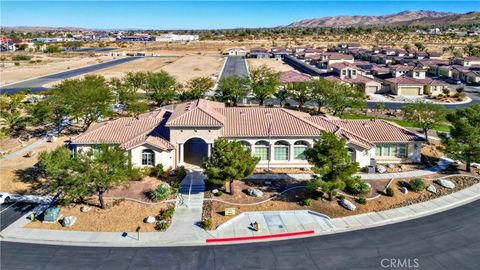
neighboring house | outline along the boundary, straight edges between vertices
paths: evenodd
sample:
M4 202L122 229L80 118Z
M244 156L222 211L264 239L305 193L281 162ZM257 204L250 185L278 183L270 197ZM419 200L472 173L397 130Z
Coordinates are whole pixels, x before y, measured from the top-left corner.
M293 52L285 48L273 48L271 49L271 53L273 57L273 58L278 59L282 59L287 55L291 55L292 53Z
M331 53L324 53L320 54L320 60L319 60L324 67L330 67L332 64L339 63L343 62L354 63L354 58L352 55L346 54L337 53L333 53L329 52Z
M280 81L282 84L286 84L300 82L308 81L312 79L313 78L309 75L295 71L288 71L280 73Z
M448 88L448 84L443 81L439 80L429 79L425 79L423 80L424 84L424 94L426 94L432 96L436 96L440 94L442 94L442 90L445 88Z
M413 67L412 66L402 65L393 65L388 68L390 68L390 72L393 78L394 77L398 77L405 76L409 71L413 69Z
M474 69L470 70L465 74L465 78L464 81L470 84L479 85L480 83L480 70L472 70Z
M426 77L426 70L422 68L418 67L413 67L407 74L411 77L417 79L425 79Z
M452 59L452 64L455 64L460 65L466 67L474 66L476 65L480 65L480 57L465 57L463 58L456 58Z
M356 65L351 63L345 62L340 63L336 63L331 66L332 70L335 74L335 76L331 76L326 79L337 79L343 82L347 83L351 85L358 85L364 90L366 94L370 94L377 93L381 90L382 86L381 83L377 82L372 78L362 75L360 71Z
M236 55L241 56L245 56L247 53L246 49L243 47L236 47L234 48L229 48L223 53L226 55L234 56Z
M429 59L436 60L441 60L442 56L442 53L438 52L427 52L428 56Z
M158 110L143 114L136 118L127 117L95 124L84 133L72 140L71 145L74 151L82 151L102 143L118 145L127 151L133 166L153 166L161 163L165 167L174 168L187 164L200 165L204 159L211 156L212 145L216 139L221 137L242 142L245 147L251 149L252 155L261 158L257 167L306 167L310 166L305 157L304 151L313 145L323 131L334 133L337 137L346 139L350 157L362 167L370 165L373 160L383 163L419 163L421 158L420 150L424 139L411 131L382 120L343 120L321 116L312 116L306 113L282 108L248 107L225 107L223 103L200 99L177 105L173 112Z
M253 58L270 58L270 55L267 49L259 47L255 47L257 48L251 48L249 53L248 56L248 57Z
M384 80L385 84L389 86L390 90L393 94L405 96L413 96L424 95L424 83L420 80L416 79L406 76L400 76L402 77L397 77L386 79Z

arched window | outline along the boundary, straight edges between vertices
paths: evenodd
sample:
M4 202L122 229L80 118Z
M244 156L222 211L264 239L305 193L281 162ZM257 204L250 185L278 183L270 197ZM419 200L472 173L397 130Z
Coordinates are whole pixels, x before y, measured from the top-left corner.
M297 160L306 160L305 151L309 146L308 142L304 141L296 141L294 144L294 159Z
M255 143L255 148L254 155L262 160L268 160L269 158L269 143L265 141L259 141Z
M278 141L275 143L274 150L274 160L283 161L288 160L289 158L289 146L288 142L282 141Z
M155 162L155 154L152 150L148 149L144 149L143 151L142 149L142 165L153 166L154 166Z
M249 142L245 141L239 141L241 145L242 144L243 145L245 149L251 149L251 146Z

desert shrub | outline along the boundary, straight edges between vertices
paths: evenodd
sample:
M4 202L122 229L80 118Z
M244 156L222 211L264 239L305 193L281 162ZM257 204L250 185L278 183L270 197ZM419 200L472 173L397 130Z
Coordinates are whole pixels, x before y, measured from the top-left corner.
M212 225L212 223L211 219L207 218L206 218L202 220L201 224L202 228L206 230L211 229Z
M12 61L27 61L31 60L32 57L27 55L22 54L19 54L12 56Z
M456 90L457 93L462 93L464 91L464 87L457 87Z
M349 183L351 184L349 186L347 182L347 191L355 195L362 194L366 194L370 192L370 187L366 181L364 180L357 180L353 183Z
M411 189L411 190L416 191L420 191L424 190L426 186L424 180L420 178L416 178L409 181L409 185Z
M313 201L314 200L310 198L306 198L308 199L304 199L302 202L302 205L305 206L311 206Z
M447 96L451 95L450 94L450 92L449 88L446 87L442 89L443 94Z
M167 185L161 184L157 186L149 192L149 197L154 201L158 201L163 199L173 193L173 189Z
M366 198L361 196L362 197L358 197L356 200L356 202L363 205L367 204L367 202Z
M183 181L183 177L184 179L186 175L186 171L184 167L182 166L178 168L177 176L177 180L181 181L182 179Z
M29 63L31 64L33 64L38 63L34 60L30 60Z
M385 191L385 195L390 197L394 197L394 192L392 188L388 187L387 187Z
M217 196L215 197L219 197L223 195L223 192L221 191L219 191L213 195Z
M130 172L130 179L133 181L141 181L143 179L143 175L140 169L136 168L132 168L132 170Z
M160 212L159 217L160 220L168 220L172 218L175 209L174 207L170 207L166 209L162 209Z
M168 228L169 224L166 222L157 222L155 226L155 229L161 231L166 231Z
M463 93L457 93L454 95L455 99L456 97L458 101L463 101L465 99L466 95Z
M152 167L145 167L143 168L142 169L142 173L146 176L150 176L152 173Z
M163 164L159 163L161 164L157 164L155 167L156 176L157 178L161 178L164 172Z
M15 62L14 65L16 66L20 66L20 63L19 62Z

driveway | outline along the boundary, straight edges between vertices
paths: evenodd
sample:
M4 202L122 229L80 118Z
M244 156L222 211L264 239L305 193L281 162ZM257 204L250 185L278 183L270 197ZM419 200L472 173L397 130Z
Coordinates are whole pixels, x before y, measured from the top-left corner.
M34 204L18 203L6 203L0 205L0 231L4 229L14 222L33 209L35 206Z
M228 56L228 57L221 75L221 79L222 78L235 75L240 76L248 76L249 74L246 63L245 58L242 56Z

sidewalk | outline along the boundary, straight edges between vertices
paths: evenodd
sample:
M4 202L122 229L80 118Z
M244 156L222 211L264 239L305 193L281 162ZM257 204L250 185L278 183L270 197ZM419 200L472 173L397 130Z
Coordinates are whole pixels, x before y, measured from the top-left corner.
M466 189L425 202L399 208L378 212L374 212L339 218L330 219L324 215L308 211L248 212L237 216L230 221L221 225L217 230L205 231L194 224L201 213L201 208L197 209L180 208L176 210L173 221L169 230L165 232L140 232L137 239L137 233L131 232L124 238L121 232L109 232L101 233L95 232L61 231L37 229L27 229L23 227L29 222L26 215L8 227L0 233L2 240L21 242L67 245L90 246L181 246L204 245L207 239L220 239L226 237L232 237L244 235L269 235L287 232L297 232L301 230L314 230L316 236L369 228L413 219L433 214L463 205L480 199L480 183ZM259 232L248 231L249 222L258 221L262 227ZM241 241L243 243L252 241Z

